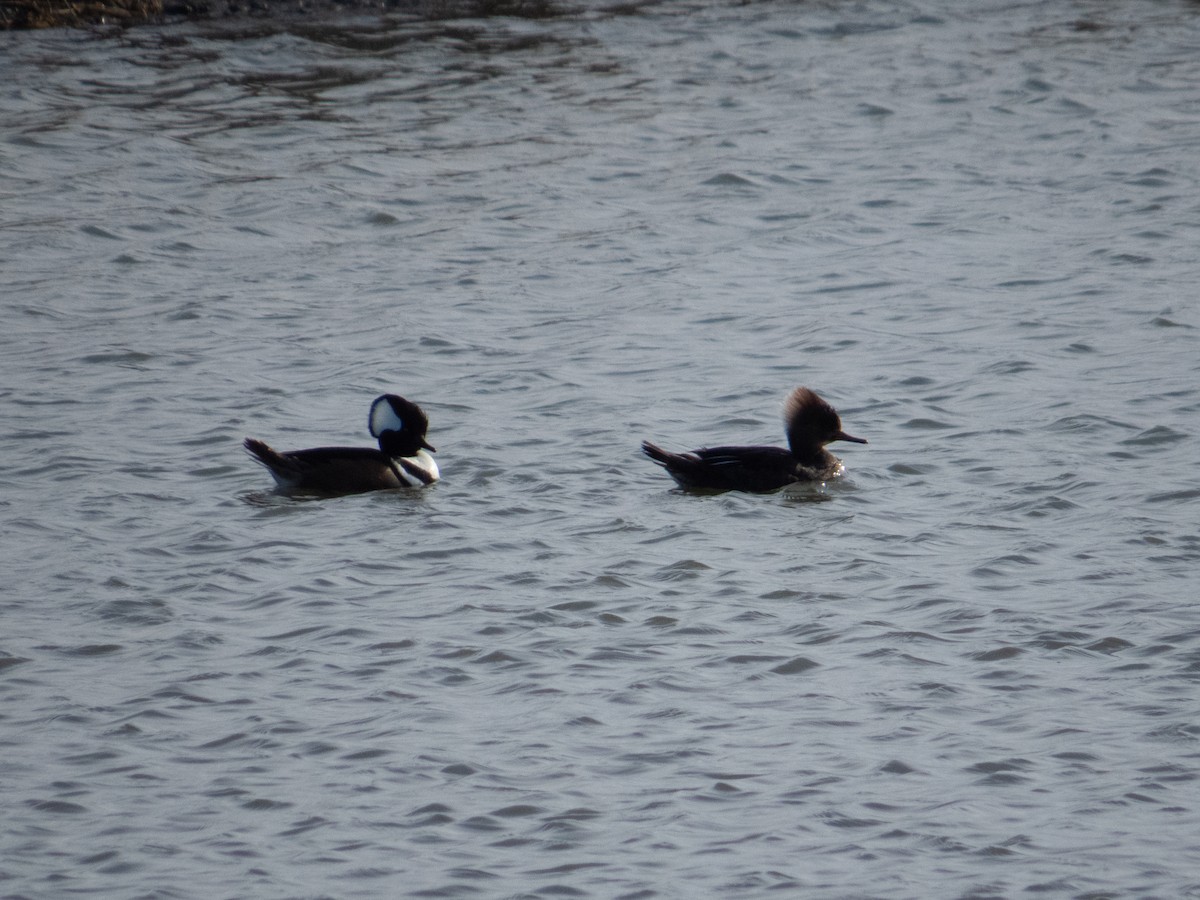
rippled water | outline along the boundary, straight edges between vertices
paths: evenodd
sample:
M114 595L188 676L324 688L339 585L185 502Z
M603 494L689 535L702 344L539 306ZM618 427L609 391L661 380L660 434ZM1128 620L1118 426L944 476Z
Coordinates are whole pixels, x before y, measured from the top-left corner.
M1197 249L1200 233L1200 22L1191 3L867 3L682 4L579 10L547 19L198 24L126 31L0 34L0 256L7 324L1 337L3 566L0 892L5 896L254 897L758 897L1151 897L1200 896L1200 682ZM822 391L869 446L843 445L844 481L770 496L684 494L636 451L642 437L673 447L782 439L778 404L796 383ZM284 448L369 441L366 406L381 391L402 392L427 408L444 480L430 489L314 501L281 497L238 446L247 433Z

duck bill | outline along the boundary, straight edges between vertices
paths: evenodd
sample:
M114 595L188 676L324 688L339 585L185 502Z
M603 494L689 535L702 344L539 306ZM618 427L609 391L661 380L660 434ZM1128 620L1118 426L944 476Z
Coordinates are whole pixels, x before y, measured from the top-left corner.
M431 452L436 452L436 448L429 444L423 437L421 440L421 447L430 451Z
M834 437L834 440L838 440L863 444L867 444L869 442L865 439L849 435L844 432L839 431Z

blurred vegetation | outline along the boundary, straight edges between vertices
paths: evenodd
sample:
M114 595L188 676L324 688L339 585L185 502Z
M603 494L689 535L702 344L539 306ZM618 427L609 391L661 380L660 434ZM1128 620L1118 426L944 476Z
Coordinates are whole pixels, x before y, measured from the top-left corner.
M132 23L143 21L161 14L163 7L162 0L67 0L0 0L0 29L66 27L100 24Z
M105 25L131 25L170 18L304 17L315 14L359 11L382 12L399 10L432 20L492 17L551 18L564 13L559 0L0 0L0 30Z

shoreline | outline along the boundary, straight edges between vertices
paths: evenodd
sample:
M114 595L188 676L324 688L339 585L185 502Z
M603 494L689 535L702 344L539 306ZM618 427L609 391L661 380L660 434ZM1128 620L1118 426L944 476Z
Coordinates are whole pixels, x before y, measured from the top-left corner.
M531 19L554 18L567 12L568 8L552 0L82 0L0 0L0 30L26 30L50 28L84 28L100 26L136 27L142 25L162 25L177 21L206 20L210 21L275 19L285 21L308 21L336 16L397 13L435 21L448 19L481 18L500 16Z

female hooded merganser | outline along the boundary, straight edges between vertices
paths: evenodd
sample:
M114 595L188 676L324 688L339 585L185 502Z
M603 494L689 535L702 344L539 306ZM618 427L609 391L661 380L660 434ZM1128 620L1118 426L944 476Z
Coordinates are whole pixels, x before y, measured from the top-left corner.
M642 452L667 470L681 487L760 492L771 491L792 483L820 481L837 476L842 469L840 460L824 448L827 443L840 440L866 444L866 439L851 436L842 431L840 419L834 408L807 387L798 387L788 397L783 408L789 449L766 446L731 446L704 448L686 453L670 453L647 441L642 444Z
M245 439L244 448L271 472L279 487L294 490L349 494L400 487L427 485L439 479L439 468L427 451L437 452L425 439L428 423L427 415L416 404L396 395L387 394L379 397L372 403L368 419L370 433L378 439L379 448L325 447L286 452L278 452L263 442L252 438Z

